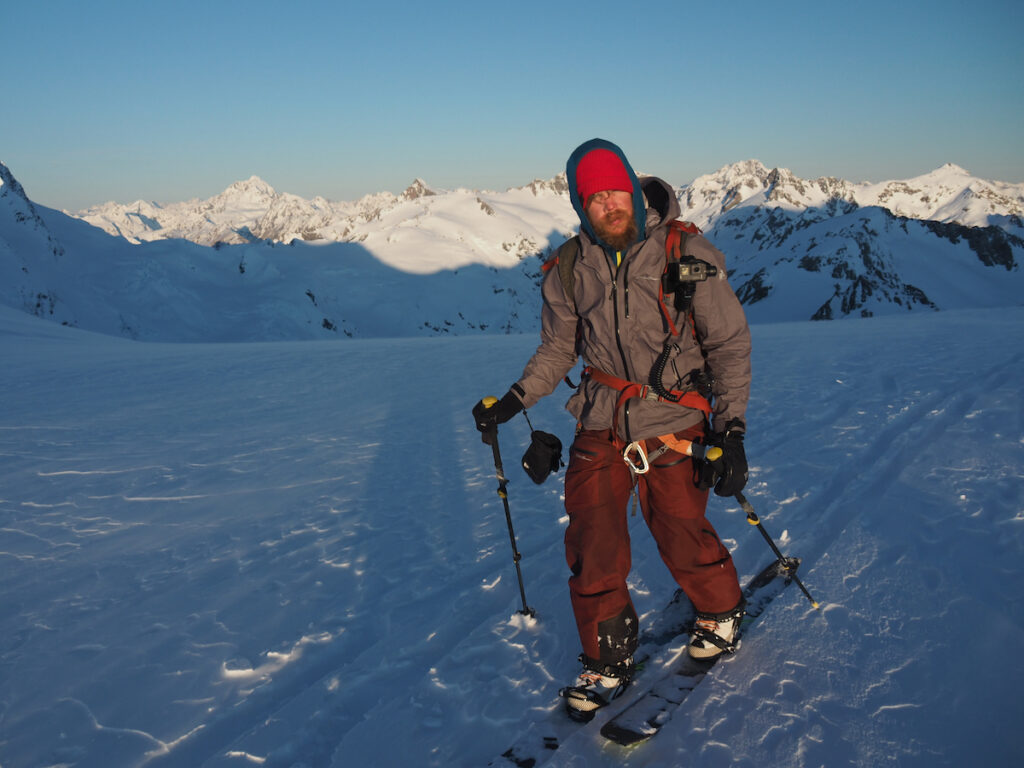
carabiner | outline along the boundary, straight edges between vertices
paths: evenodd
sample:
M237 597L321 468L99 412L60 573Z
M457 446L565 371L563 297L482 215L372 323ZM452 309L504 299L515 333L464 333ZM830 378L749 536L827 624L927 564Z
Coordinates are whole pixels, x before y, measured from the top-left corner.
M633 473L638 475L647 473L650 468L647 455L643 441L635 441L627 445L623 453L623 459L630 468ZM631 455L634 451L639 458L640 462L640 467Z

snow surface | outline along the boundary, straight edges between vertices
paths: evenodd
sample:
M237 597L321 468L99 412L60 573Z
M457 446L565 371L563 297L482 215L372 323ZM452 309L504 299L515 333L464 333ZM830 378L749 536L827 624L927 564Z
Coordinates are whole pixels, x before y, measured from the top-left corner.
M136 342L67 328L0 306L0 766L27 767L488 766L531 722L561 716L557 690L575 674L578 645L564 581L562 474L537 487L515 466L529 434L521 416L500 431L528 601L538 618L524 618L490 452L474 431L468 411L481 395L503 393L537 345L532 335L202 345ZM631 751L604 742L590 726L546 757L549 766L1009 766L1022 764L1024 657L1024 448L1020 382L1024 380L1024 308L1007 308L845 321L754 326L754 388L749 417L750 499L785 552L803 557L803 580L823 605L818 612L792 587L752 627L737 655L719 664L655 740ZM635 601L645 623L651 621L674 587L639 516L632 519ZM770 561L769 550L734 504L714 498L709 512L745 578ZM533 425L571 439L562 389L531 410Z

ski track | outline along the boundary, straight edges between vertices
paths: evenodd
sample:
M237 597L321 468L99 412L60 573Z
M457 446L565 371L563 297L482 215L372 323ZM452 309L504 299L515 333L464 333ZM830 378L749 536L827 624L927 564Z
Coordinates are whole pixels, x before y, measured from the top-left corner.
M810 495L800 506L808 510L804 517L815 522L814 533L801 537L802 550L807 552L807 559L822 555L839 538L853 511L859 508L858 500L881 498L899 477L899 470L919 457L923 451L941 439L951 426L961 422L984 391L1007 378L1006 374L1018 367L1021 359L1019 355L1009 361L995 366L983 375L965 377L943 391L933 392L922 400L909 406L878 428L873 438L854 455L849 456L844 467L836 471L825 486ZM803 572L809 570L806 558Z
M1007 514L1019 503L1019 466L1014 472L1012 455L1021 456L1020 415L1015 384L1024 378L1019 352L977 374L937 377L929 393L914 393L890 415L849 402L833 402L819 422L812 419L806 442L826 450L813 461L827 462L829 440L816 436L833 427L854 426L853 433L871 432L873 436L844 451L830 480L795 501L789 499L764 518L778 536L780 519L800 531L798 538L781 546L805 557L801 575L823 606L819 615L791 590L789 609L754 628L764 641L724 664L723 674L699 691L692 704L690 733L674 740L690 765L754 765L744 758L744 740L754 745L751 752L778 765L960 765L973 759L963 746L951 753L943 729L958 728L980 735L970 741L1000 765L1014 750L999 739L997 727L979 720L969 672L932 669L920 658L907 656L908 643L932 646L925 656L956 654L957 627L978 625L977 601L987 602L983 644L990 658L1005 657L1024 625L1020 597L1010 596L1010 612L998 594L974 589L971 578L959 586L935 566L935 551L959 553L964 563L977 563L978 554L1009 575L1020 575L1020 541L999 537L980 520L976 536L968 540L953 499L936 497L944 488L910 487L914 471L923 464L936 467L928 473L944 482L976 448L1006 462L1010 476L1004 482ZM800 634L809 642L850 649L834 659L826 687L846 687L848 700L806 694L799 681L821 676L799 663ZM1010 418L991 436L995 446L985 451L985 433L971 432L970 419L1006 407ZM910 596L949 596L920 619ZM781 669L772 665L771 642L795 642ZM892 726L911 717L920 724L913 737L895 737ZM922 677L940 675L942 694L923 693ZM736 708L749 696L763 705L736 718ZM996 523L999 511L989 508L986 517ZM883 389L899 401L901 394L889 387Z
M480 440L475 432L460 422L449 433L442 429L415 436L406 447L386 446L384 454L366 462L365 482L371 487L394 487L393 507L383 507L368 517L383 516L380 530L401 532L394 544L366 544L367 551L401 553L402 562L365 564L382 571L386 587L375 596L386 607L377 626L354 639L343 635L330 648L311 655L310 660L295 676L277 676L267 697L252 697L238 709L177 747L165 762L172 765L237 766L236 754L263 754L266 765L289 765L296 754L311 765L329 765L335 752L343 752L347 736L376 712L397 708L385 693L421 682L421 670L430 669L478 624L479 602L490 599L458 588L465 580L482 582L495 570L491 559L478 557L472 567L437 569L437 552L454 549L471 554L476 548L470 535L462 543L444 537L458 526L428 524L434 515L446 514L437 500L443 498L460 512L469 508L468 494L434 488L449 470L450 434L457 434L463 442ZM418 564L408 553L424 546L430 553ZM398 461L400 481L396 484L390 460ZM399 697L398 709L409 700L408 695ZM464 612L453 609L459 605L472 607ZM304 723L297 733L292 723Z
M367 544L368 551L399 551L405 564L384 579L394 586L377 595L387 610L376 630L354 638L341 634L328 647L307 649L301 671L279 671L264 697L257 691L227 715L210 722L150 765L236 766L238 755L262 755L266 765L290 765L297 754L310 765L329 765L334 758L342 763L350 742L364 751L367 743L379 742L384 763L399 759L388 754L397 744L378 724L412 716L407 728L441 734L449 696L436 697L414 693L417 687L446 689L444 665L480 664L479 686L487 685L502 670L479 648L493 646L495 635L504 637L515 656L530 658L529 666L538 663L537 653L514 639L523 634L531 644L536 638L536 622L505 612L495 624L479 625L478 615L494 602L491 590L459 586L468 583L486 584L499 562L499 584L515 585L514 571L493 466L485 463L491 452L463 418L464 395L460 389L447 395L453 400L451 431L434 430L411 442L415 456L398 455L399 466L406 467L391 506L378 513L395 521L380 523L381 531L402 531L397 545ZM539 492L550 497L551 490L529 489L514 475L510 484L514 521L521 522L532 511L524 504ZM460 528L447 522L434 532L421 522L453 511L469 519L464 542L454 541L445 536ZM442 490L434 488L451 471L452 445L449 435L456 435L456 466L464 466L467 483ZM438 551L472 553L473 567L436 568ZM428 541L434 552L421 569L407 563L409 550ZM365 476L369 486L395 485L390 465L378 462L381 477ZM519 444L507 435L506 475L517 470ZM449 752L421 758L442 765L446 755L459 748L456 733ZM561 559L560 541L539 556ZM481 528L487 529L486 539L498 542L480 551ZM395 690L413 691L393 699L386 693ZM387 575L388 563L373 564ZM481 497L488 501L484 510L477 510ZM409 509L426 507L410 518ZM428 581L416 578L419 569ZM451 579L437 584L440 575ZM297 733L293 723L304 723ZM515 587L516 610L520 601Z
M954 597L950 606L936 606L935 628L928 632L901 596L888 593L889 578L877 584L879 572L897 576L904 594L926 595L958 590L942 572L930 566L920 550L962 548L963 524L929 510L929 502L904 485L903 470L925 460L952 463L984 437L970 433L966 442L956 436L975 415L1015 401L1015 383L1024 379L1019 352L974 373L956 357L937 367L938 377L914 376L906 386L894 374L871 371L867 364L846 380L862 387L869 397L820 398L812 401L825 407L801 420L801 430L787 429L763 475L754 470L750 499L760 507L756 491L770 488L784 497L786 482L803 479L785 461L797 467L828 466L831 472L812 472L806 476L828 478L818 487L764 506L761 516L783 550L803 557L802 577L823 606L815 613L795 588L786 595L788 619L770 615L747 638L748 652L722 663L685 706L692 725L667 737L692 766L757 765L744 757L743 739L753 743L753 754L772 755L774 764L795 766L903 764L958 765L957 760L921 736L899 740L891 735L892 724L919 712L952 710L941 698L921 701L919 677L938 673L904 652L914 635L952 637L937 627L963 625L966 596ZM785 659L777 669L751 640L765 633L759 642L791 642L792 628L808 621L829 636L827 642L853 649L870 658L862 667L840 655L830 678L856 692L853 702L808 695L799 682L810 671L796 659ZM600 743L590 728L572 734L558 751L542 757L537 765L648 765L639 753ZM1014 608L1008 619L1001 615L999 597L972 595L990 602L993 648L1013 646L1014 632L1024 628L1020 598L1011 598ZM733 540L738 567L755 560L764 543L746 533ZM996 540L1004 570L1019 574L1020 544ZM1012 405L1004 437L1020 456L1021 412ZM748 451L756 464L773 435L770 423L762 433L755 432ZM914 514L888 541L876 529L893 529L892 514L902 507ZM1008 753L993 730L980 749L999 759ZM864 601L890 614L875 626L865 623ZM736 527L713 506L710 514L725 537ZM956 709L971 729L985 731L968 706ZM1019 504L1019 484L1005 486L1007 505ZM948 701L965 698L954 682L942 686ZM758 711L736 716L750 698L763 703ZM596 754L599 762L580 762L579 754ZM754 680L747 688L735 681L746 673ZM856 709L871 702L866 723ZM942 726L931 726L936 742L942 743ZM954 640L925 641L938 649ZM864 379L879 378L880 386L864 386ZM978 536L990 541L991 533L980 527ZM806 458L805 446L815 446L816 454ZM769 415L754 408L753 417Z

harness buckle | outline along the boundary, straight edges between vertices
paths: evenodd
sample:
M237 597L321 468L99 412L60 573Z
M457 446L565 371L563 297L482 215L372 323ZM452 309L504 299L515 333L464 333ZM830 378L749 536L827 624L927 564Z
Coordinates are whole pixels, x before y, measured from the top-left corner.
M635 441L628 444L623 453L623 458L634 474L639 475L647 473L650 468L648 458L643 441ZM638 466L637 459L640 461Z

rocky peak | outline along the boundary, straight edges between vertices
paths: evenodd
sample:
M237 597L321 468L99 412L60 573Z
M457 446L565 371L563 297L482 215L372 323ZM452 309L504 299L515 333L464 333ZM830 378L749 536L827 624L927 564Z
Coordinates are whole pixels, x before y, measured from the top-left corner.
M4 201L11 207L14 218L17 222L31 226L36 229L46 229L46 225L40 217L33 204L26 194L22 186L4 163L0 162L0 200Z
M401 198L410 201L429 196L433 196L437 194L434 190L429 187L423 179L417 178L402 193Z
M766 182L768 186L768 192L767 199L772 201L787 202L798 205L806 194L806 189L802 180L797 177L790 171L784 168L774 168L769 173Z
M556 194L568 194L569 190L566 173L562 171L550 180L535 179L528 185L514 189L530 190L534 196L538 196L542 192L552 192Z

